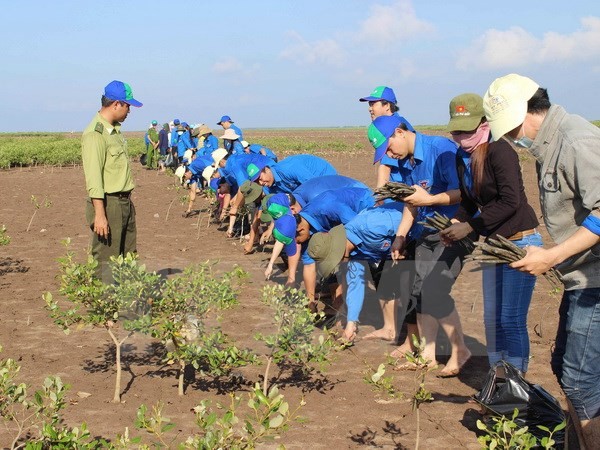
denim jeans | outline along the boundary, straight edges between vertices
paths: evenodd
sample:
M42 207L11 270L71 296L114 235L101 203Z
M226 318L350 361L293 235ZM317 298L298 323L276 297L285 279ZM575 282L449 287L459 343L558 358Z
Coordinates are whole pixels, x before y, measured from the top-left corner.
M584 288L586 289L570 290L564 292L559 312L560 318L557 333L555 349L552 355L552 368L564 392L571 402L580 420L589 420L600 416L600 288Z
M506 263L497 265L484 265L482 277L483 285L484 311L484 320L488 358L492 368L500 360L507 361L523 372L527 372L530 348L527 326L527 316L536 280L536 276L510 268ZM542 239L539 232L525 237L512 243L522 248L528 245L535 246L542 246Z

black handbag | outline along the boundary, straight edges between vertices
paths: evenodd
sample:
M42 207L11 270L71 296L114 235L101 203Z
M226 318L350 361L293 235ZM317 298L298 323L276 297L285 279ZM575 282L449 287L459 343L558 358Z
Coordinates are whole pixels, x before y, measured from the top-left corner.
M515 408L520 412L514 420L520 427L528 426L528 431L539 439L547 436L547 432L539 429L537 425L542 425L552 430L562 422L566 420L564 412L556 398L539 385L531 383L525 380L518 369L506 361L500 361L489 371L482 389L472 398L487 410L491 415L511 418ZM557 432L552 436L558 445L564 443L564 429ZM504 367L505 379L497 378L497 367Z
M147 154L145 153L143 153L140 157L139 161L141 165L145 166L147 162Z

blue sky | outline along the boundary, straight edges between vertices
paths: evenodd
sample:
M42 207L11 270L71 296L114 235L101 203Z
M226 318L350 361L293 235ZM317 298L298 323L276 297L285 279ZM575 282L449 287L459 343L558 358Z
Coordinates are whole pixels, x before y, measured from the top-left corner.
M176 117L191 123L205 122L214 128L221 115L228 113L241 128L270 127L314 127L368 125L369 117L366 105L357 101L380 84L394 88L402 114L415 124L446 124L450 98L465 91L483 94L493 78L514 72L529 76L548 89L552 101L591 120L600 119L598 95L600 76L600 3L596 0L561 1L551 0L505 0L497 2L435 0L239 1L218 2L182 0L176 2L140 1L31 1L9 2L2 5L0 92L0 131L81 131L98 109L104 86L115 78L129 83L144 107L133 110L123 127L127 130L143 130L153 118L163 123Z

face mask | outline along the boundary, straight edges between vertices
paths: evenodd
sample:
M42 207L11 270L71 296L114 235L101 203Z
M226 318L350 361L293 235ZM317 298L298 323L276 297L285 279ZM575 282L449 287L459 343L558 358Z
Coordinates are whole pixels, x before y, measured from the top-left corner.
M516 146L527 149L531 148L532 145L534 141L525 135L524 124L523 125L523 131L524 135L520 138L513 141Z
M482 122L479 126L474 132L468 132L464 133L452 134L452 138L465 152L470 153L478 146L485 142L488 142L490 133L489 122Z
M177 133L178 135L182 135L183 133L183 131L178 131Z

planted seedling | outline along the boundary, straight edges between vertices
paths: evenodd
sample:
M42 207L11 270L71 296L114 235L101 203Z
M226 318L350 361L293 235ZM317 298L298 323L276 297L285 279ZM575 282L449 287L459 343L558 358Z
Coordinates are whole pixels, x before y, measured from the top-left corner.
M330 362L333 351L336 347L333 337L326 329L317 338L314 334L315 328L314 323L320 317L318 313L311 313L307 307L308 299L304 293L294 288L286 288L281 285L268 285L263 288L262 302L273 308L273 325L276 331L272 334L266 335L260 333L255 335L255 339L264 342L269 351L265 356L266 362L266 367L263 378L263 392L265 396L269 389L269 373L272 363L298 367L305 374L310 374L315 368L315 364L321 367Z
M78 324L82 325L89 324L105 328L115 346L115 360L116 376L113 403L120 403L121 381L121 351L123 343L133 334L133 323L138 322L140 317L148 314L151 305L157 297L160 278L156 273L147 272L144 265L140 265L135 253L111 258L109 265L113 275L114 282L109 285L101 283L94 274L98 262L90 255L85 263L74 262L74 253L68 250L66 256L59 259L61 267L61 280L59 292L72 306L68 309L62 309L49 291L42 296L50 315L66 334L70 333L72 326ZM69 240L64 242L68 248Z
M34 211L32 215L27 228L26 231L27 232L29 231L34 218L38 211L42 206L46 208L49 208L52 204L52 203L49 199L45 198L44 197L44 201L40 204L37 199L34 195L32 195L30 200L31 202L34 206Z

